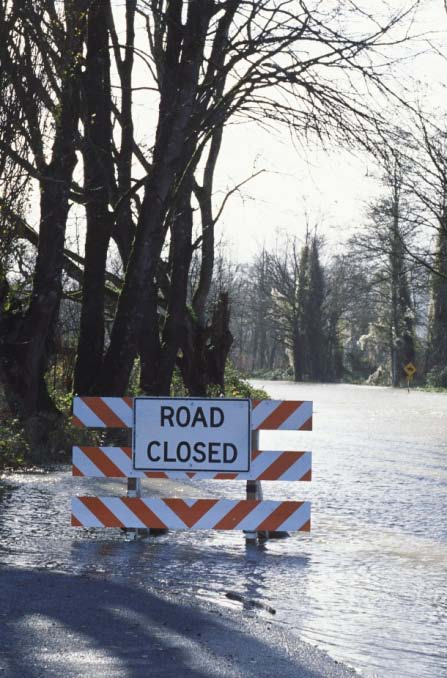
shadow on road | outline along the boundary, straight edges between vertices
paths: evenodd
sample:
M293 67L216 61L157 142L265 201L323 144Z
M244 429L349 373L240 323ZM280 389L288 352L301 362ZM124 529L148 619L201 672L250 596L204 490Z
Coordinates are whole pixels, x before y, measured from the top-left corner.
M190 606L181 601L163 599L137 586L129 586L103 579L24 569L6 568L0 572L0 676L31 678L46 676L116 676L134 678L145 676L200 678L244 676L286 676L313 678L318 676L345 675L338 667L333 674L324 663L330 661L318 654L321 666L309 668L314 650L300 647L295 655L292 648L283 649L276 629L265 624L266 636L259 632L259 624L253 622L249 633L248 621L241 622L233 616Z

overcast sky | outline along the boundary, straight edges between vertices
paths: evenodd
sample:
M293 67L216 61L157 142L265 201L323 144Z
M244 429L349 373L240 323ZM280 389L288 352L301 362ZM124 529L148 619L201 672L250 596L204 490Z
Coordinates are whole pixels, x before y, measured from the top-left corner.
M309 214L311 225L318 222L320 231L324 233L330 250L334 250L362 221L365 204L380 192L376 166L372 157L359 153L355 156L341 149L333 149L331 153L311 148L295 148L286 130L280 131L276 134L268 133L254 125L237 125L227 127L218 173L217 187L216 202L226 190L250 175L255 170L266 169L264 173L242 188L241 196L234 196L226 207L218 230L230 244L235 257L240 260L247 260L263 242L271 246L278 231L302 236L305 231L305 210ZM407 85L413 79L417 80L414 97L436 113L442 113L447 107L446 83L447 61L443 55L429 52L428 35L414 41L410 49L419 56L404 61L395 68L401 82ZM412 33L429 34L430 42L447 55L447 17L442 0L423 0ZM390 0L391 8L402 6L402 1ZM371 0L368 7L373 13L375 1Z

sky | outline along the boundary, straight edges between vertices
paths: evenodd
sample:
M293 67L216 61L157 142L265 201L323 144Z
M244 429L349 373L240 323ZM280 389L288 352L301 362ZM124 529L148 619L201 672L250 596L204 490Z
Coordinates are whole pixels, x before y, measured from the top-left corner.
M265 170L262 174L247 184L228 202L217 229L219 235L229 247L233 257L239 261L248 261L263 244L272 247L279 236L294 235L303 237L306 227L306 213L311 227L318 224L318 230L325 238L327 250L335 253L363 221L367 203L381 194L379 171L373 157L361 152L353 153L341 148L333 148L330 153L315 147L299 148L285 129L270 134L254 124L246 125L230 125L226 130L216 178L216 205L226 192L258 170ZM410 46L414 57L403 60L395 69L397 78L415 91L415 100L420 97L427 109L439 112L447 108L447 97L445 92L447 67L447 14L442 0L423 0L412 33L419 35ZM404 3L394 0L390 0L390 6L394 9ZM438 54L429 51L430 43L442 53ZM371 0L368 7L372 13L377 0Z

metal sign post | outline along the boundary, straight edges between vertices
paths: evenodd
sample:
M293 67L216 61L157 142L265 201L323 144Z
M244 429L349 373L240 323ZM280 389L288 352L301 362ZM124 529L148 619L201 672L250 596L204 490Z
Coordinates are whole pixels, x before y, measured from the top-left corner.
M417 370L415 366L411 361L404 366L404 370L407 376L407 386L408 392L410 392L410 388L411 382Z

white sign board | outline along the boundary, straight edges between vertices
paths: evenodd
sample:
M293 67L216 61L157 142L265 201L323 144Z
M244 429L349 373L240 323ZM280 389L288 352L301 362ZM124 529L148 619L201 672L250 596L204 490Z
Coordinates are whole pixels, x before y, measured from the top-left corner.
M247 399L215 399L197 398L193 399L173 398L135 397L134 402L133 445L133 466L135 470L168 471L191 471L242 472L249 471L251 455L251 401Z

